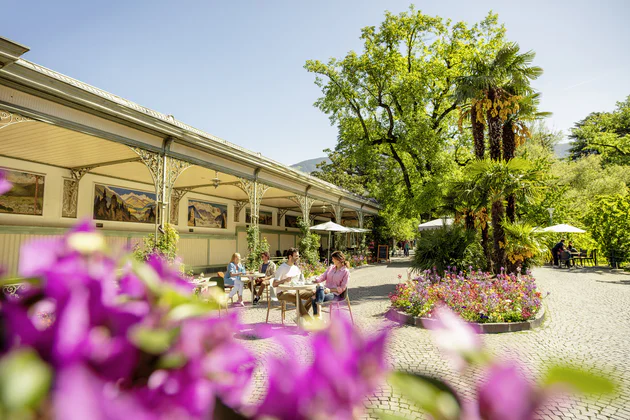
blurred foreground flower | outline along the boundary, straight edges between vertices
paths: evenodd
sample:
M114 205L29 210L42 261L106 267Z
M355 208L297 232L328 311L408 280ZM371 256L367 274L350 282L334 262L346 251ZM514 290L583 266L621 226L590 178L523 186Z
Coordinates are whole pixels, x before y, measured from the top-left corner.
M254 357L232 337L240 326L235 316L216 318L217 303L200 301L192 295L192 286L163 259L155 257L144 263L137 263L128 258L117 260L107 254L102 236L92 231L88 224L80 224L63 237L33 241L22 248L19 271L31 285L16 298L5 298L0 309L5 334L2 349L0 392L0 418L53 414L60 419L117 419L210 418L217 398L234 408L239 408L253 371ZM20 372L11 367L16 364L21 366Z
M270 383L265 399L257 409L255 417L259 418L292 419L353 419L362 408L364 400L384 379L387 369L384 358L387 335L384 331L372 337L364 337L346 318L340 317L328 329L317 332L312 338L313 362L306 366L297 362L298 357L285 345L289 357L275 358L271 359L268 364Z
M475 334L473 327L465 322L444 305L439 305L435 311L436 321L427 324L439 349L455 360L460 372L471 368L480 369L483 379L475 385L476 393L474 399L465 401L446 383L439 379L421 375L396 372L388 379L399 393L436 419L530 420L536 418L536 412L551 399L573 393L581 393L587 395L596 395L614 393L617 387L604 376L571 366L553 365L548 368L538 386L523 374L524 370L517 360L496 360L483 349L481 338ZM383 419L395 419L395 416L383 415Z

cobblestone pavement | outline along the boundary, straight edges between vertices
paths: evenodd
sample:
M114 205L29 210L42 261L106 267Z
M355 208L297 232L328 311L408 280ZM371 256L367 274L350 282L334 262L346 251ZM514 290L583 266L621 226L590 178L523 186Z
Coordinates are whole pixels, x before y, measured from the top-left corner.
M546 362L557 361L595 369L604 369L620 386L620 392L615 396L589 400L580 398L553 402L541 410L540 417L547 419L569 418L582 419L630 419L630 275L591 268L566 270L547 268L533 270L542 294L551 293L545 299L547 316L542 326L536 330L483 336L484 344L499 357L519 358L526 372L533 379L538 378ZM384 328L391 330L391 339L388 347L388 360L395 369L438 376L447 380L465 398L472 396L471 385L478 373L474 372L466 377L459 376L439 354L426 331L416 327L399 325L385 319L384 314L389 307L388 293L394 290L398 274L406 275L407 262L399 261L391 264L358 269L352 272L350 287L354 319L362 330L371 333ZM393 392L387 384L366 400L365 417L374 418L377 410L395 413L407 418L422 418L421 414ZM272 339L259 338L246 341L247 345L263 360L256 370L256 380L250 395L252 401L263 397L266 377L264 367L265 356L282 351ZM287 327L282 328L293 337L299 357L306 361L310 357L304 333L299 332L293 323L294 313L287 315ZM267 310L265 306L240 308L242 322L248 324L264 324ZM280 311L271 311L270 321L280 329ZM246 331L242 338L248 340Z

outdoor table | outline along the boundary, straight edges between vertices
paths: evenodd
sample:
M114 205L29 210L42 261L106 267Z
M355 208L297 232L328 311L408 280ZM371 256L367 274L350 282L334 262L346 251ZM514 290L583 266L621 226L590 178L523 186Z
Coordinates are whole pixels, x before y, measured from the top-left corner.
M252 293L252 302L254 298L254 281L259 278L264 278L266 274L258 272L257 272L255 273L245 274L241 274L241 277L245 277L249 279L250 292Z
M571 252L571 259L573 262L573 266L577 268L576 260L580 261L580 266L584 266L583 265L581 254L580 252Z
M295 291L296 299L296 305L297 319L300 320L301 316L299 309L300 305L299 306L300 301L299 292L301 291L308 290L315 291L317 283L298 284L286 283L278 286L277 289L283 292L291 291Z

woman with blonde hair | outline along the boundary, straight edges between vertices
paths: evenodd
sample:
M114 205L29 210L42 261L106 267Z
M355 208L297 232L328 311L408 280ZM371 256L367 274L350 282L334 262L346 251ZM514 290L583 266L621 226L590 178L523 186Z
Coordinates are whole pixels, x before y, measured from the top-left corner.
M244 306L243 299L243 288L244 284L241 279L241 274L245 274L246 270L241 263L241 257L239 253L233 253L231 260L227 267L227 272L229 281L233 282L233 287L229 294L228 298L232 298L236 294L238 293L238 300L236 304Z

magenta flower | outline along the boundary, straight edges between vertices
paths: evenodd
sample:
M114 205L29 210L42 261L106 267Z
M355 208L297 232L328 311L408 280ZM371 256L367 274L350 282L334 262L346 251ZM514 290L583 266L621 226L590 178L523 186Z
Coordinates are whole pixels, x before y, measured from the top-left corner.
M290 353L288 357L271 359L268 364L269 374L269 386L266 397L256 411L256 418L272 417L279 419L309 419L320 418L353 419L360 408L365 397L371 393L383 380L388 369L384 360L385 345L387 337L386 332L381 332L371 338L364 337L346 320L339 320L328 329L316 333L312 340L314 362L306 366L298 364L296 355Z
M528 420L534 418L534 413L538 407L538 399L535 388L531 385L519 369L519 363L515 361L508 361L491 365L487 370L486 381L478 386L478 407L481 418L489 420Z

